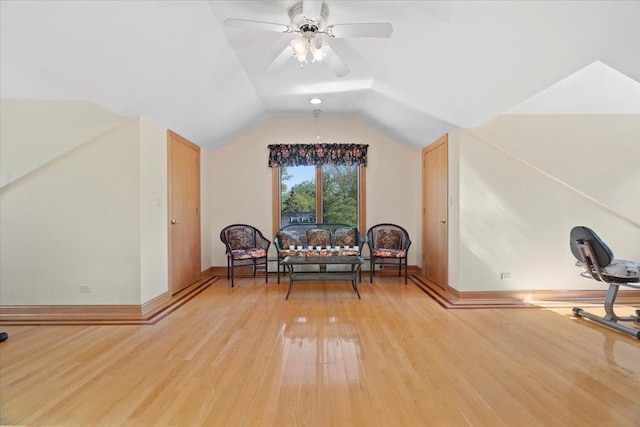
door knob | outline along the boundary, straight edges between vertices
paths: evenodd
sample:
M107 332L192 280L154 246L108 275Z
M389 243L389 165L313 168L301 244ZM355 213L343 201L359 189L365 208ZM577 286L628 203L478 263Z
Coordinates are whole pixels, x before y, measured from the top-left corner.
M171 224L175 224L180 222L172 219L171 222Z
M441 219L440 222L444 224L445 222L446 224L446 219Z

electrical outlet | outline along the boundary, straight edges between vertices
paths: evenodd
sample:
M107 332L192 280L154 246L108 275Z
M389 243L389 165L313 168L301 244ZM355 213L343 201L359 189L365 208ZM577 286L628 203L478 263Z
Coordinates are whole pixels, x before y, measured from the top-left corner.
M79 288L79 292L82 293L92 293L92 286L90 285L80 285Z
M505 273L501 273L500 276L501 280L510 280L511 278L511 273L509 272L503 272Z

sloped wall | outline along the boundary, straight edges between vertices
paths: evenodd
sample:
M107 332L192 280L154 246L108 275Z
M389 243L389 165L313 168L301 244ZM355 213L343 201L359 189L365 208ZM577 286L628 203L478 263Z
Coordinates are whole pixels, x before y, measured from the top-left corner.
M164 130L143 119L137 118L120 121L114 126L99 123L89 132L90 122L84 121L85 115L79 114L78 124L67 118L63 122L71 128L68 134L74 134L73 128L85 129L86 141L66 141L63 124L46 127L47 120L38 113L47 109L37 108L21 110L21 123L34 123L41 133L31 133L29 137L39 141L34 146L45 146L53 159L46 162L2 187L0 191L0 275L0 305L139 305L167 290L166 187L166 135ZM19 137L1 143L18 147L22 143ZM6 114L3 108L1 126L16 114ZM80 285L91 285L92 293L80 293ZM25 151L33 146L26 140Z
M458 201L451 206L451 214L459 223L459 234L450 235L450 285L460 291L527 290L565 290L602 289L596 282L580 278L569 248L569 230L576 225L585 225L594 229L613 249L617 258L640 260L640 200L637 196L640 188L640 168L636 165L640 155L640 115L559 115L551 116L531 115L499 117L475 129L455 131L450 138L453 165L451 181ZM500 280L501 272L510 272L511 280Z
M15 100L0 102L0 113L2 124L0 131L0 187L7 184L80 145L94 137L124 122L125 118L87 101L54 101Z
M100 135L40 168L2 188L1 197L1 254L2 266L0 295L3 305L140 304L140 226L138 165L139 161L137 120L132 120L105 135ZM79 293L79 285L92 285L93 293Z

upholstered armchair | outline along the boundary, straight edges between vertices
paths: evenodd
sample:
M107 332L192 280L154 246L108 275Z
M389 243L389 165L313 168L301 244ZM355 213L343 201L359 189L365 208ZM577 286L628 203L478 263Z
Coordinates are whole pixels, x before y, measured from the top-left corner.
M263 265L265 272L265 282L268 282L268 261L267 263L268 250L271 243L258 229L250 225L242 224L234 224L223 228L220 234L221 241L225 244L227 259L227 279L231 278L231 287L234 287L234 267L239 266L245 266L249 265L253 266L253 274L255 277L258 266Z
M367 241L370 251L370 282L372 282L375 271L375 264L387 264L398 265L398 276L401 276L402 265L404 264L405 272L404 277L406 285L408 276L407 269L407 258L408 252L411 242L407 231L402 227L398 225L387 223L383 223L372 226L367 232Z

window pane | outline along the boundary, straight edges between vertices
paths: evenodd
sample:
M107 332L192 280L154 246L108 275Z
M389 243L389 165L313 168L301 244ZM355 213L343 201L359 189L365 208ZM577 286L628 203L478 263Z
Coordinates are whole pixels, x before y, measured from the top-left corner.
M322 191L323 223L337 223L357 226L358 222L358 167L354 165L350 166L326 165L322 165Z
M294 167L280 167L281 207L281 225L284 226L293 223L312 223L316 222L316 202L315 179L315 166L296 166Z

